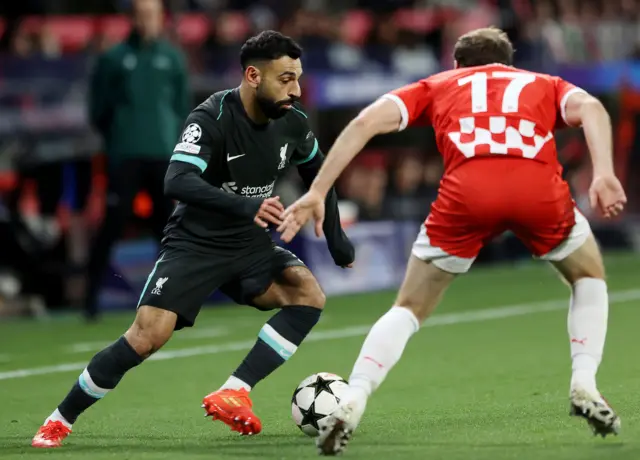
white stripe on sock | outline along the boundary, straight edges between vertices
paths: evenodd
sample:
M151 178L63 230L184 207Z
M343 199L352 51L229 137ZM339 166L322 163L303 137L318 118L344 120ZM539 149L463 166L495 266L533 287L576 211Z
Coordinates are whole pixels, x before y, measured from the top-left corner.
M286 360L292 356L297 351L297 346L280 335L273 327L268 324L265 324L259 334L259 338L260 338L271 347L281 356Z
M85 393L94 398L99 399L103 398L110 390L102 388L95 384L90 375L86 367L80 376L79 375L78 381L81 388Z

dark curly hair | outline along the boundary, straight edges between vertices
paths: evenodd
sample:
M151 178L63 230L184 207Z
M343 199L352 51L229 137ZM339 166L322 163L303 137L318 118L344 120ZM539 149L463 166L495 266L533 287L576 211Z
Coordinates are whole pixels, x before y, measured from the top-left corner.
M247 40L242 47L240 53L240 61L243 69L245 69L250 65L258 61L269 61L278 59L284 56L288 56L293 59L297 59L301 57L302 53L302 48L291 38L273 30L267 30Z

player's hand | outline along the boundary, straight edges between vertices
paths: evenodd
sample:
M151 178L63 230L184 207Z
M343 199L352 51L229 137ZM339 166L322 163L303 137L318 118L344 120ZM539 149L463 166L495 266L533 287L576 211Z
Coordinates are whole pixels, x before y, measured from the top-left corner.
M614 174L606 174L604 175L595 175L591 184L589 191L590 204L593 209L600 212L606 218L610 218L616 216L623 210L627 200L624 190L620 182Z
M262 228L268 228L269 223L280 225L282 224L281 216L284 211L284 206L279 200L278 196L274 197L266 198L262 203L253 221Z
M325 213L325 197L313 190L309 191L285 210L282 216L283 223L278 227L277 231L281 233L281 239L286 242L290 242L303 226L312 218L315 220L315 232L318 237L322 235L322 229Z

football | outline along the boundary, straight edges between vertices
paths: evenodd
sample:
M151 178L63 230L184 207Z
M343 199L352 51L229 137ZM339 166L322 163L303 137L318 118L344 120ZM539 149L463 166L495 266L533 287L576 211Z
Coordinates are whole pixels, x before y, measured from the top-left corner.
M301 431L307 435L313 437L317 436L324 420L337 408L341 396L348 386L347 382L341 377L335 374L322 372L309 376L300 383L294 392L292 398L292 416L294 421Z

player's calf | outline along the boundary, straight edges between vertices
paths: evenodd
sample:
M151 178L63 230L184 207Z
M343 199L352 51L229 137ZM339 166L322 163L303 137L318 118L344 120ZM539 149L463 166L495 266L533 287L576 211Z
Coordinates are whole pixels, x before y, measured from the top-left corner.
M295 266L284 269L280 280L272 285L264 294L254 299L253 304L260 308L282 308L263 327L260 331L255 345L229 380L220 389L242 389L251 390L257 383L269 375L293 355L303 341L319 320L325 301L325 297L315 278L307 268Z
M320 318L321 310L313 307L298 305L293 305L284 308L273 316L262 328L259 333L258 338L254 346L234 373L231 379L223 385L223 389L231 388L235 389L244 388L249 390L269 375L292 356Z
M266 293L254 300L253 304L263 308L281 307L280 311L275 314L261 329L255 344L239 366L219 390L205 397L203 403L207 415L212 416L214 420L221 420L234 430L244 434L257 434L261 429L261 422L251 409L252 404L248 394L255 385L272 373L292 356L318 321L324 306L325 298L316 280L305 267L290 267L283 272L283 280L273 284Z
M406 346L413 334L419 330L421 324L434 310L447 287L456 276L451 273L445 272L431 263L424 261L414 255L410 258L405 277L394 306L374 324L366 338L349 379L349 388L341 398L339 407L331 416L325 428L316 440L316 445L322 455L336 455L343 451L360 421L363 414L369 397L382 383L391 369L399 361Z
M577 386L593 394L598 394L596 383L596 374L602 359L606 337L609 305L607 285L604 279L604 267L600 251L593 235L589 234L585 241L576 249L560 260L550 260L570 286L572 292L568 317L568 327L573 371L571 383L571 390Z
M203 401L203 407L208 415L227 424L231 429L245 435L258 434L261 430L261 423L258 417L252 412L252 403L248 394L255 385L273 372L291 357L319 319L322 310L313 307L298 305L285 307L271 318L260 331L256 343L232 375L219 390L205 397Z
M411 256L408 265L406 275L397 297L396 304L383 316L376 322L366 338L349 380L351 386L363 388L368 396L381 384L390 370L400 359L406 345L413 334L418 331L423 321L433 312L444 292L456 275L443 271L432 264L419 259L415 256Z
M572 362L572 375L570 385L571 415L584 416L596 434L618 433L620 424L620 420L605 400L600 395L596 381L597 372L603 356L607 330L609 302L604 266L600 250L593 235L590 232L584 242L576 249L560 260L550 260L570 286L572 293L568 315L568 330Z
M63 401L47 419L32 441L33 447L58 447L71 431L72 426L81 414L115 388L127 371L138 365L152 353L161 347L169 339L175 325L176 314L151 307L141 307L132 326L122 337L95 355L81 374Z

